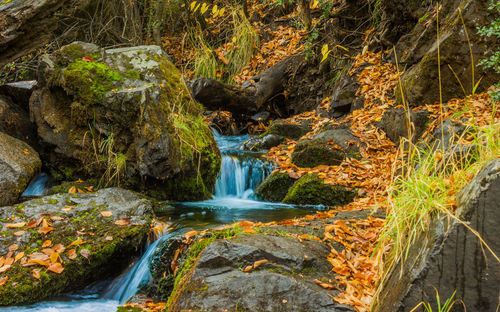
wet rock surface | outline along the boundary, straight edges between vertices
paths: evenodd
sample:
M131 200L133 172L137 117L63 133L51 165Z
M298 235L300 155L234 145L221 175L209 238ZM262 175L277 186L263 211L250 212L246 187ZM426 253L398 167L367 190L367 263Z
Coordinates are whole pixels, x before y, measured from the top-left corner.
M375 311L410 311L421 302L429 302L432 306L436 306L435 288L443 300L450 297L456 291L454 299L463 301L467 309L473 311L497 311L498 295L500 291L500 265L488 250L482 246L477 236L462 224L456 221L444 218L432 220L429 232L423 233L409 252L408 259L403 266L398 265L385 285ZM466 185L458 195L458 208L456 213L457 217L478 232L481 237L498 256L500 252L500 245L498 239L500 224L500 160L496 159L490 162ZM462 304L455 304L454 311L463 311Z
M16 202L31 180L39 171L41 167L41 161L37 152L27 144L0 131L0 194L2 195L0 199L0 206L12 204Z
M251 311L355 311L350 307L337 304L330 296L337 294L338 290L326 290L315 284L312 280L331 277L330 264L325 260L331 250L320 242L305 240L301 242L295 238L265 235L241 235L229 240L218 240L207 247L202 253L188 281L183 285L175 303L175 307L169 307L173 311L190 309L208 311L214 311L239 309ZM240 269L264 259L269 261L248 272L244 272Z
M0 249L0 254L4 256L9 252L9 245L18 244L17 254L23 251L25 258L42 249L42 243L47 240L51 240L51 245L62 244L64 249L59 251L64 269L60 275L47 271L41 266L22 266L20 261L14 263L4 275L8 277L5 287L0 288L0 305L11 305L23 303L30 303L65 292L82 288L90 283L116 274L126 267L131 259L140 252L146 241L152 215L151 203L133 192L117 188L108 188L95 193L81 194L60 194L36 199L14 206L3 207L0 211L0 228L2 229ZM39 226L28 230L23 226L16 228L8 227L9 223L28 223L45 217L54 230L44 234L39 232ZM41 279L35 279L32 275L33 268L42 268ZM76 257L69 257L69 249L75 249ZM116 220L126 220L124 225L116 225ZM23 231L22 235L14 235L14 231ZM81 243L70 245L79 238Z

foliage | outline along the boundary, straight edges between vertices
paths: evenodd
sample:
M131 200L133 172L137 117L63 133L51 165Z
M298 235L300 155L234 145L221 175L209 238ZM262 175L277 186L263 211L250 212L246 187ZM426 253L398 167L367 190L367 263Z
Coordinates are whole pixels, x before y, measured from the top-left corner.
M452 295L441 305L441 302L439 294L436 289L436 304L437 304L436 308L437 308L436 312L450 312L453 307L456 301L452 301L456 293L456 291L454 291ZM415 312L418 307L423 306L426 312L434 312L430 303L421 302L421 303L411 310L410 312Z
M494 20L493 20L489 26L480 27L478 30L478 33L486 37L495 37L500 38L500 17L498 17ZM480 61L479 65L482 65L485 69L489 68L500 74L500 51L496 50L486 59ZM489 10L496 12L496 15L500 14L500 2L493 0L491 0ZM500 101L500 81L495 85L496 89L491 92L492 98L497 101ZM485 55L488 55L488 52L485 52Z

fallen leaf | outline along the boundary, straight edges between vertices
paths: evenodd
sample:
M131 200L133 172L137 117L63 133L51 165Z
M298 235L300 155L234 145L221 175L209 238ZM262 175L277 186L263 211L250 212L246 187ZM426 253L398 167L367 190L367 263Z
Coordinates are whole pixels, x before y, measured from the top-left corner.
M77 239L68 245L68 247L74 246L78 246L83 244L86 242L82 241L82 240L79 236Z
M54 253L50 255L50 259L51 263L56 263L58 261L59 257L59 253L55 252Z
M72 260L76 258L77 257L76 250L74 249L70 249L68 252L67 257Z
M87 249L82 249L81 251L80 249L80 254L87 259L88 259L91 254L91 252Z
M252 265L245 267L246 268L242 271L244 272L248 272L252 270L253 268L253 266Z
M13 244L9 246L8 249L10 251L14 251L18 250L19 246L20 245L14 244Z
M110 217L114 214L110 211L101 211L101 215L105 217Z
M116 225L121 226L125 226L129 224L130 224L130 220L125 218L118 220L113 223Z
M72 210L74 208L71 206L64 206L66 207L61 209L65 212L68 212Z
M26 225L26 229L30 229L35 228L39 224L37 220L33 220L31 221Z
M46 234L54 230L54 228L50 227L43 227L37 231L39 232L37 233Z
M113 237L111 236L107 236L106 235L105 240L110 241L114 240L113 239Z
M52 244L51 240L47 240L42 244L42 248L50 247Z
M8 276L6 276L0 279L0 286L3 286L8 280Z
M14 262L14 258L10 257L8 257L5 261L4 266L9 265L9 266L13 264Z
M21 236L27 231L22 230L20 231L18 231L14 232L14 235L17 236Z
M186 239L188 239L198 234L198 231L196 231L192 230L194 231L189 231L184 234L186 235L184 235Z
M338 288L333 285L328 283L326 283L321 281L317 279L315 279L314 282L323 288L326 289L333 290L331 289L336 289Z
M72 186L68 191L68 193L73 194L75 194L77 192L76 187L77 186Z
M50 216L49 218L53 221L60 221L64 219L63 217L57 216Z
M61 263L58 262L50 264L47 268L47 271L49 271L53 272L57 274L61 274L63 272L64 268Z
M5 265L0 268L0 273L4 273L10 269L11 265Z
M264 264L265 264L269 262L267 259L262 259L264 260L259 260L254 262L253 267L255 269Z
M17 223L10 223L6 224L6 228L20 228L25 226L26 224L26 222L21 222Z
M32 272L32 276L37 279L40 279L41 277L40 273L41 269L33 269Z
M16 262L24 256L24 252L20 251L22 252L17 253L14 258L14 262Z
M56 244L56 246L55 244L53 248L56 252L60 253L65 252L63 251L67 248L61 244Z

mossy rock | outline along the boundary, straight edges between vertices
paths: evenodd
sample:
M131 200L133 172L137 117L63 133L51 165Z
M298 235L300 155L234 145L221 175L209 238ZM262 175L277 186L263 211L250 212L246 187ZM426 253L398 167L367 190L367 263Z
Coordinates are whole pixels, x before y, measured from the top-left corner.
M292 154L291 162L299 167L306 168L312 168L321 165L339 165L346 158L346 154L343 150L335 149L330 148L327 144L317 140L306 140L300 142L296 145L294 150Z
M295 180L289 177L287 173L279 172L274 172L256 189L256 193L259 198L266 201L273 202L281 202L285 197L288 192L289 188L294 184Z
M42 142L51 146L43 156L57 181L93 178L99 180L99 186L122 186L144 192L159 199L182 200L200 200L210 198L215 188L215 184L220 165L220 153L211 131L203 119L201 105L193 100L180 72L170 61L159 46L148 46L103 50L94 45L75 42L49 55L44 56L41 63L40 88L32 96L30 105Z
M0 302L1 306L32 303L70 291L80 289L95 281L115 276L128 266L133 257L137 256L145 245L152 217L151 203L132 192L116 188L110 188L87 194L72 194L54 195L32 200L15 206L3 207L0 213L0 227L2 231L0 235L0 254L4 256L9 252L8 248L13 244L20 245L16 253L24 252L25 258L48 247L41 247L45 241L51 240L51 247L61 243L65 249L59 253L64 270L59 274L48 271L41 265L31 266L21 266L21 259L2 275L9 278L0 290ZM7 228L7 223L17 223L38 220L45 215L53 230L45 234L39 232L40 226L30 229L22 227L14 229ZM131 222L122 226L116 225L114 221L127 218ZM32 269L41 269L39 280L32 276ZM70 249L75 249L76 257L71 259L68 255ZM20 236L13 235L15 231L25 230ZM78 244L69 246L78 239L82 241ZM109 212L110 216L106 213L102 214L103 210Z
M302 125L291 123L287 123L280 120L275 120L270 126L266 132L261 135L261 137L265 137L267 135L271 134L285 138L294 139L292 140L297 140L304 135L311 131L311 127L306 125Z
M355 193L342 186L334 185L324 184L317 174L308 174L303 176L298 180L294 184L290 189L283 200L283 203L287 204L306 205L314 205L337 206L345 205L353 201Z

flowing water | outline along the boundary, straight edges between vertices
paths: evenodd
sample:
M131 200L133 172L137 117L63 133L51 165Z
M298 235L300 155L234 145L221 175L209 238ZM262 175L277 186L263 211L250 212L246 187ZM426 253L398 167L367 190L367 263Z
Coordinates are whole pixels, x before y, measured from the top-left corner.
M124 303L151 279L149 268L150 263L159 244L175 235L180 235L189 230L200 230L242 220L259 221L266 222L283 220L308 214L321 207L300 207L259 201L256 197L254 192L256 187L272 172L273 166L263 158L261 154L241 150L242 143L247 140L249 136L222 136L215 132L215 137L222 154L221 170L216 185L216 190L212 199L200 202L179 203L169 206L165 210L165 218L174 225L175 230L164 235L147 247L142 257L129 269L120 276L111 281L102 281L79 292L65 295L54 299L27 306L0 308L0 312L9 311L73 312L77 311L88 312L92 311L107 312L115 312L117 306ZM25 192L24 196L39 196L44 194L49 180L47 176L42 174L33 181Z

